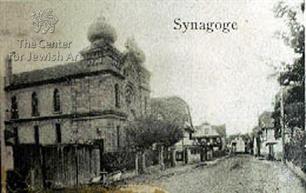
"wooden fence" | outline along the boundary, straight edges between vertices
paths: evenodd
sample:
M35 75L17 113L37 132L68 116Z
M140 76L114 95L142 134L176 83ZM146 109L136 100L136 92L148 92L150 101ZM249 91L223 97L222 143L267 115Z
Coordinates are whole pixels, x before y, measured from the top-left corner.
M99 175L100 169L100 150L97 146L91 145L53 145L47 146L25 145L18 146L14 146L14 173L20 177L19 181L24 184L19 186L31 185L31 187L38 188L48 188L72 186L88 183L91 177Z

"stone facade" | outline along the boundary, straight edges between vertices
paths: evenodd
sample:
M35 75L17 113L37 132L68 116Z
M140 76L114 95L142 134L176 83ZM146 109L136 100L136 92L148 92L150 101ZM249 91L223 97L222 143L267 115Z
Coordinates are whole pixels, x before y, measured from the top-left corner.
M144 60L139 60L135 50L128 49L122 53L116 49L110 38L104 35L110 31L98 28L99 30L89 32L91 45L80 52L83 58L78 62L61 65L53 67L16 74L12 74L12 65L9 57L6 61L5 93L6 97L6 141L18 152L27 151L34 155L39 155L28 159L28 161L20 164L22 157L15 155L15 167L27 168L23 175L27 175L35 170L33 179L42 179L44 188L48 180L70 185L88 182L89 178L98 174L97 170L87 175L88 171L79 175L78 170L90 171L89 168L103 168L97 161L93 167L90 162L81 162L77 160L86 160L92 153L95 159L101 159L102 154L119 151L126 145L125 127L128 122L138 117L144 116L150 108L150 85L150 74L143 65ZM49 172L45 160L58 160L53 166L58 168L65 167L61 171L67 171L66 178L55 172ZM69 152L72 156L60 157L63 151ZM44 163L37 170L34 163ZM97 25L108 26L105 24L94 23L90 29ZM70 162L79 164L70 166ZM53 157L48 152L53 152ZM97 147L100 152L97 154Z

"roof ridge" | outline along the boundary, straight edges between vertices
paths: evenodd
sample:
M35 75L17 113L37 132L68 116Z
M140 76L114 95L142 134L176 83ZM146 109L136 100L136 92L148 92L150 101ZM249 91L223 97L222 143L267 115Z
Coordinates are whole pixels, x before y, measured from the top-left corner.
M28 73L36 72L40 71L49 70L53 68L58 68L68 65L80 63L80 61L75 61L77 62L71 62L62 64L58 64L53 66L50 66L43 68L36 69L28 71L25 71L17 73L13 73L13 77L15 75L18 75L16 76Z

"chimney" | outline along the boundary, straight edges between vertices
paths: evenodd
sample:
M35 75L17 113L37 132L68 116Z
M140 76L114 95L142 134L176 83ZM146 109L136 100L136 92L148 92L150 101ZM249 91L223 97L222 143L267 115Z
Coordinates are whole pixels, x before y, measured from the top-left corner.
M6 56L5 61L5 86L7 86L11 85L12 81L12 63L11 54L10 54Z

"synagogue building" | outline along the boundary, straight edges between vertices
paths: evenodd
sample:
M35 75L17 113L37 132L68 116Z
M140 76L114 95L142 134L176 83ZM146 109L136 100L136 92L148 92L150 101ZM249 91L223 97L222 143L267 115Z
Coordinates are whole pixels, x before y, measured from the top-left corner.
M49 186L48 182L72 185L84 183L94 176L99 174L103 167L99 161L105 152L115 152L126 146L125 126L128 122L138 117L144 116L149 109L150 93L150 74L144 66L144 54L132 41L128 41L125 52L119 51L114 45L116 38L116 33L113 27L103 21L97 21L90 26L88 33L88 38L90 46L81 51L82 59L77 62L60 65L52 67L15 74L12 73L12 61L8 58L6 62L5 92L6 96L6 138L7 143L13 147L14 161L14 170L17 170L29 179L32 185Z

